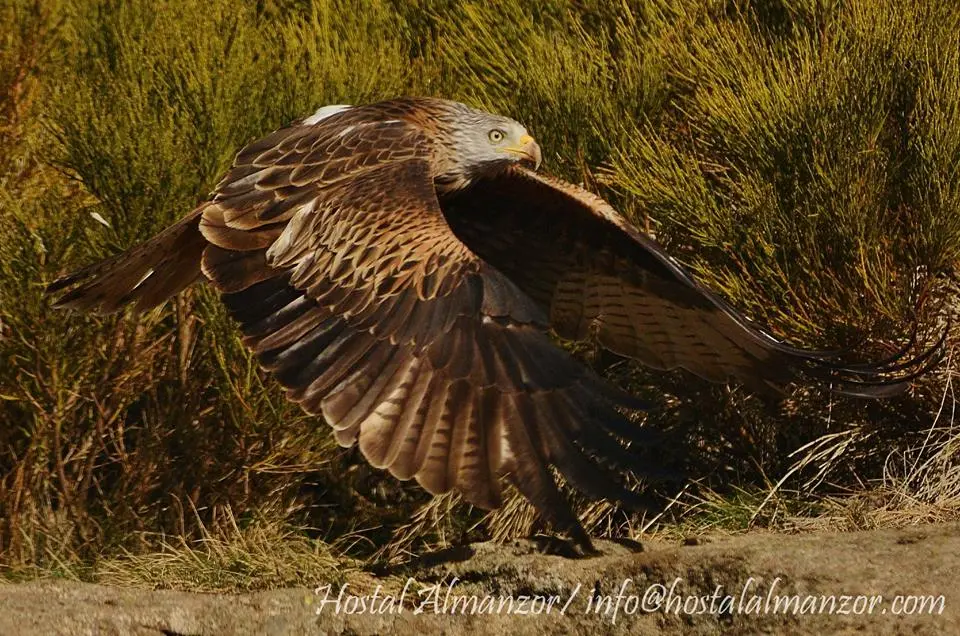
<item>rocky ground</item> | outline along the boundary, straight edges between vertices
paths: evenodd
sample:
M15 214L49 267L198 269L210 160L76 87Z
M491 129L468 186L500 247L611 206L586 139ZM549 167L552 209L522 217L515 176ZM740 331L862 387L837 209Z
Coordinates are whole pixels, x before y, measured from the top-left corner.
M329 588L280 590L242 595L203 594L118 588L53 580L0 585L0 634L44 635L61 634L132 634L148 636L243 634L292 635L321 634L455 634L628 633L633 634L792 633L796 634L861 633L960 634L960 524L840 534L757 534L701 540L686 546L600 542L601 557L568 558L527 540L509 545L477 544L435 554L412 566L385 572L361 573Z

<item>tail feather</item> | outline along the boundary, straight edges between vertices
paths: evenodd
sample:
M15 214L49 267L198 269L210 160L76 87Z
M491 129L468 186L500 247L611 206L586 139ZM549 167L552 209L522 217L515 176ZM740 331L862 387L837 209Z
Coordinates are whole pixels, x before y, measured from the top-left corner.
M203 205L179 221L148 240L124 252L93 264L53 282L45 289L48 294L59 295L54 304L58 307L67 307L100 313L113 312L128 304L133 304L139 312L155 307L196 281L201 275L200 267L203 251L207 244L199 229Z

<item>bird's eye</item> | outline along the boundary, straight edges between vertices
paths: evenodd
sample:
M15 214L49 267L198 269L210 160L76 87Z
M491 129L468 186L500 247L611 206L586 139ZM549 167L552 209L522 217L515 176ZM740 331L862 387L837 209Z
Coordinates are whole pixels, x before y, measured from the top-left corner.
M500 143L504 139L505 135L504 131L497 129L492 129L488 134L489 140L493 143Z

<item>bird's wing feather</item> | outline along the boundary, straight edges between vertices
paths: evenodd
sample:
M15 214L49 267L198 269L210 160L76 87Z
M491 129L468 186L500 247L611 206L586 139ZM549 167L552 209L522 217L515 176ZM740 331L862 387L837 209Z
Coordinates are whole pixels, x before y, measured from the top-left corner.
M595 464L593 459L628 460L614 433L645 441L643 430L630 425L615 409L602 382L551 342L542 310L506 277L472 253L449 229L435 194L427 142L411 127L396 123L380 127L340 122L353 128L342 134L313 131L329 159L316 155L317 169L309 164L320 144L299 130L244 152L203 215L200 228L211 244L203 256L203 271L224 293L224 300L260 361L307 411L324 415L342 445L357 443L367 460L403 479L414 478L433 494L458 489L469 502L488 509L500 504L499 477L507 475L545 516L586 544L590 543L550 476L551 464L583 491L641 506L640 500ZM294 174L310 172L312 181L298 183ZM382 145L373 138L377 129L385 131Z
M933 349L911 360L844 368L830 353L805 350L786 345L761 330L716 295L701 285L654 241L637 230L603 200L580 187L517 167L480 184L444 208L455 233L480 256L500 269L549 312L551 325L559 335L573 339L596 339L603 347L658 369L684 368L713 382L737 381L756 387L781 386L804 376L835 383L833 389L857 395L878 396L902 390L913 373L923 372L936 357ZM906 365L908 374L886 374Z

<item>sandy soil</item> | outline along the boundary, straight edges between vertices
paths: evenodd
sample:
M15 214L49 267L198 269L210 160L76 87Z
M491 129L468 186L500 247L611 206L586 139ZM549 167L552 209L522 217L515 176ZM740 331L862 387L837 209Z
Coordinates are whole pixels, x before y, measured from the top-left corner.
M714 539L685 547L599 542L602 556L577 559L544 553L543 547L526 540L508 545L479 544L445 551L403 569L351 577L346 587L280 590L246 595L224 595L126 589L58 581L0 585L0 634L192 635L237 634L295 635L312 634L554 634L566 633L803 634L847 633L870 634L960 634L960 524L854 533L789 535L759 534Z

